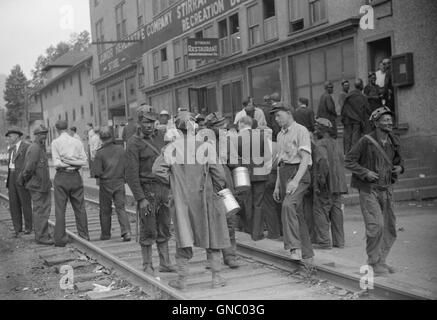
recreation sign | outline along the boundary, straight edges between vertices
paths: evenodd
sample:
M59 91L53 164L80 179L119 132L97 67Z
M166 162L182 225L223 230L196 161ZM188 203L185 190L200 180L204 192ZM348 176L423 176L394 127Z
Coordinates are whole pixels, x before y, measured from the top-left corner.
M166 10L145 27L145 42L146 52L168 41L194 29L198 26L212 20L218 16L228 12L248 0L186 0Z
M137 43L119 44L107 50L99 55L100 75L115 71L122 68L132 62L132 60L139 57L146 52L162 44L187 32L192 31L197 27L212 20L221 15L237 7L248 0L186 0L164 11L144 27L138 30L127 38L140 39L145 41Z

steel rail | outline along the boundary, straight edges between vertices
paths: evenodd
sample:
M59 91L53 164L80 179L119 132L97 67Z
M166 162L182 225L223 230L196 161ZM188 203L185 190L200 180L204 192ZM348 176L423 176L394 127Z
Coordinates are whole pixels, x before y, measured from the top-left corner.
M134 269L114 256L108 253L88 242L82 239L72 232L66 231L75 244L91 254L98 262L102 261L103 265L111 267L115 269L133 281L139 284L144 282L160 290L175 299L187 299L176 291L158 281L154 278L140 272ZM252 259L261 263L274 266L282 270L289 272L300 267L300 263L291 259L287 256L249 245L236 242L237 246L238 254L244 257ZM368 291L370 297L380 299L403 300L432 300L432 297L403 290L395 287L373 282L373 289ZM318 276L335 284L339 285L343 288L356 292L357 286L360 282L360 277L350 274L346 274L320 264L310 264L316 270ZM86 202L98 206L99 202L93 199L85 198ZM127 213L136 216L136 212L131 210L127 209ZM8 200L8 198L0 193L1 198Z
M186 300L187 298L182 295L177 291L168 286L165 285L153 277L148 275L133 268L113 255L103 250L90 242L86 241L67 229L66 232L71 242L71 244L91 258L95 259L98 263L109 269L116 270L121 275L133 284L137 285L145 289L150 289L151 286L154 293L154 295L161 294L161 299L178 300ZM9 202L9 198L0 192L0 198ZM94 204L98 204L97 202L90 199L85 199L85 201ZM54 223L49 219L49 224L54 228Z

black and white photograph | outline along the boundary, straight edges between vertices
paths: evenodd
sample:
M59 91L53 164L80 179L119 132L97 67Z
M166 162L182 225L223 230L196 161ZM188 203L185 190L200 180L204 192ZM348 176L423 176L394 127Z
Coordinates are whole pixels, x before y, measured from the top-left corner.
M271 303L301 300L322 301L437 300L437 0L0 0L0 301L143 301L167 318L263 318L288 305Z

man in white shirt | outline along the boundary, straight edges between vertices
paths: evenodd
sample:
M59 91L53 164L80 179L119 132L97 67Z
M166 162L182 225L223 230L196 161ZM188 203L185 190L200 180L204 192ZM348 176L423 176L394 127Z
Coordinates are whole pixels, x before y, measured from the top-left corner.
M100 132L100 127L96 126L94 130L90 131L89 148L89 154L90 160L89 158L90 173L92 178L94 178L95 174L94 173L94 162L97 151L101 148L102 144L99 134Z
M55 124L59 137L53 141L51 146L52 152L53 164L57 171L54 180L55 215L56 219L54 235L55 246L64 247L67 243L68 239L65 227L65 213L68 200L70 200L72 206L75 214L76 224L79 236L89 241L89 237L87 215L85 207L83 181L79 172L80 168L87 164L87 157L82 143L78 140L72 137L67 132L68 122L60 120Z
M71 127L70 130L70 135L74 138L80 140L78 141L82 141L80 137L77 133L77 128L75 127Z
M237 114L235 118L234 124L238 125L239 121L244 117L249 116L253 119L256 120L257 126L258 127L263 128L267 127L267 122L263 111L259 108L255 107L252 101L253 100L245 100L243 103L243 110L238 113Z
M383 61L382 60L379 64L379 70L375 73L376 75L376 86L377 84L380 88L384 88L385 87L386 69L386 68Z

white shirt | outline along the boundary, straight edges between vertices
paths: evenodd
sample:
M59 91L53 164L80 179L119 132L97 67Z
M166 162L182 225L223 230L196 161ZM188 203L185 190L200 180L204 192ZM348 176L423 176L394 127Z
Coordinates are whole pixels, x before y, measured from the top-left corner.
M73 167L63 162L63 159L67 158L81 161L84 167L87 163L87 157L82 143L78 140L72 137L68 133L64 132L57 138L53 141L51 145L52 153L52 157L55 168L73 168Z
M376 85L377 85L382 88L385 87L385 83L386 73L385 73L380 70L379 70L375 73L376 75Z
M99 135L95 134L89 139L90 157L93 162L98 149L100 149L102 145Z
M13 161L14 155L15 157L16 152L18 152L20 146L22 141L20 139L16 144L16 148L15 152L12 152L11 157L9 164L9 169L15 170L15 163ZM12 145L11 148L13 147Z
M261 127L265 127L268 125L267 124L264 113L260 108L255 107L254 118L258 123L258 126ZM243 117L248 116L244 108L243 110L238 113L237 114L235 118L234 124L238 124L238 123Z
M289 164L299 164L302 159L300 152L304 151L311 155L312 151L311 146L311 140L309 132L305 127L301 125L294 121L287 129L283 129L278 133L277 140L277 148L278 162L282 161ZM312 165L312 159L310 156L310 161L309 165Z

